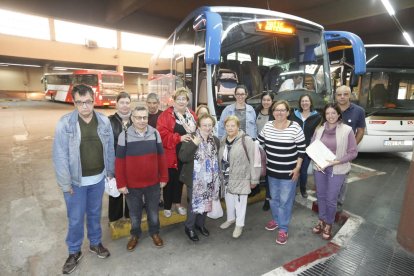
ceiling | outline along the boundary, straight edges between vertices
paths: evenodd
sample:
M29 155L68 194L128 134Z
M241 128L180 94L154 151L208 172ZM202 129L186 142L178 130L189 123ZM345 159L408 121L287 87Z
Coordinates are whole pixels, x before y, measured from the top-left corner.
M233 0L88 0L0 0L0 9L5 9L77 22L81 23L167 38L186 15L196 8L206 5L239 6L253 7L273 10L293 14L316 22L324 26L326 30L343 30L353 32L360 36L365 43L407 44L393 19L387 13L380 0ZM402 27L414 38L414 0L390 0L396 12L396 16Z
M406 44L406 43L392 18L387 13L380 0L248 0L132 0L18 0L0 0L0 8L46 16L127 31L158 36L166 38L171 34L175 26L190 12L198 7L205 5L219 5L255 7L274 10L299 16L319 23L329 30L342 30L351 31L359 35L365 43L385 43ZM411 17L414 13L414 0L389 0L396 11L396 16L404 29L414 37L414 21Z

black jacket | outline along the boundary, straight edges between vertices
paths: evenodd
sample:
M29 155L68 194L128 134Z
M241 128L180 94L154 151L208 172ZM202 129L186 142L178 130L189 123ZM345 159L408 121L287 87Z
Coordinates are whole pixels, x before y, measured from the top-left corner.
M114 137L114 146L115 152L117 147L119 134L123 131L125 131L128 127L132 125L132 122L130 118L129 121L125 129L123 129L123 126L121 117L116 113L112 115L111 115L108 117L110 121Z
M290 116L289 119L296 122L300 125L303 130L305 138L306 145L307 147L310 143L312 137L316 128L319 124L321 120L321 114L317 113L311 115L303 122L300 117L298 117L299 110L295 110Z

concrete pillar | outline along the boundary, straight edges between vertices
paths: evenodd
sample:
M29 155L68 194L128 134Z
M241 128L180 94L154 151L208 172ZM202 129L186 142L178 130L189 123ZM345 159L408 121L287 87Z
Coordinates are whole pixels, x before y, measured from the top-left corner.
M398 230L397 235L397 239L401 246L410 252L414 253L414 218L413 220L414 212L414 151L413 154L408 174L406 189L403 202Z

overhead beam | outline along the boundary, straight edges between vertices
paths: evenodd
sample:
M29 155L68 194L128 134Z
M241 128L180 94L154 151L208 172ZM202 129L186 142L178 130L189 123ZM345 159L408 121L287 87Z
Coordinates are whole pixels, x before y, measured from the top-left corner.
M107 8L105 21L110 24L116 23L124 18L140 9L143 6L150 2L149 0L110 0Z
M341 23L378 15L387 13L380 1L343 0L335 1L310 9L296 10L294 14L310 20L314 21L323 25L329 25ZM400 0L393 6L398 15L398 11L414 7L414 0Z

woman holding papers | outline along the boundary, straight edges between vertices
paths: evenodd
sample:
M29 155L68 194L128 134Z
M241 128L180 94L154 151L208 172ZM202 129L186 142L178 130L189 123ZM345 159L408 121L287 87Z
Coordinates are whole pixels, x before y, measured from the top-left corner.
M326 105L323 111L321 125L315 131L312 141L319 140L337 157L333 160L328 160L328 166L323 169L315 165L314 177L316 186L319 212L319 221L312 231L316 234L322 234L323 239L328 240L332 238L332 225L334 222L337 204L338 195L341 187L345 180L347 174L351 168L350 161L357 157L357 145L354 134L351 127L342 122L342 115L339 106L331 103Z
M272 108L272 114L275 119L266 123L258 137L258 140L265 148L267 156L267 173L271 198L270 203L272 218L267 224L265 229L271 231L279 228L276 244L286 244L288 237L288 225L290 221L297 183L300 173L300 169L305 151L305 138L301 127L295 122L288 120L290 109L289 105L287 101L277 101Z
M304 133L305 137L306 146L309 146L312 137L316 128L321 120L321 116L313 107L313 103L311 98L309 94L303 94L299 99L298 104L299 108L293 112L290 117L291 120L297 122L301 126ZM307 173L310 162L310 159L306 154L303 159L302 165L300 171L300 175L299 179L300 191L303 198L307 198L308 197L306 185L307 185L308 171Z

